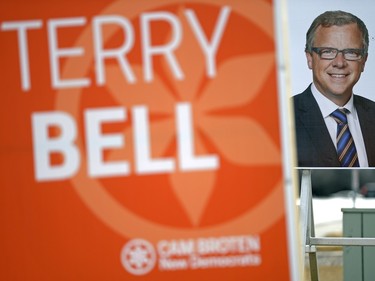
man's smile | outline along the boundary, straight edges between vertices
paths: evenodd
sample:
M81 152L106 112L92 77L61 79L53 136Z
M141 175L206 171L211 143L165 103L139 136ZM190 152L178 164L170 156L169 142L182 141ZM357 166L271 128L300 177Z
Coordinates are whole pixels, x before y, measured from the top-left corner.
M329 76L333 78L345 78L350 74L340 74L332 73L328 73Z

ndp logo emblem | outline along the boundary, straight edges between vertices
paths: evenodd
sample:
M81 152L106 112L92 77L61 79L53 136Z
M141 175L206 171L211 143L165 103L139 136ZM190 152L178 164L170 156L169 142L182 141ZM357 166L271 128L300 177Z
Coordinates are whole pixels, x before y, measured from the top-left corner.
M283 203L278 199L283 197L279 135L277 103L269 102L276 94L275 61L272 6L265 1L162 1L136 1L115 1L94 18L50 19L49 23L52 74L51 85L56 91L55 111L34 112L31 117L35 175L35 180L41 182L68 180L88 208L110 228L124 237L146 237L152 242L167 238L209 236L219 232L227 236L235 230L239 233L260 233L284 215ZM65 34L72 29L80 33L73 46L68 47L59 41L59 33ZM32 91L33 85L25 83L24 90ZM136 249L149 249L144 245ZM37 24L29 28L39 28Z
M121 262L124 268L130 273L134 275L144 275L150 272L154 267L156 263L156 255L155 250L152 244L145 240L141 239L135 239L128 242L123 248L121 252Z

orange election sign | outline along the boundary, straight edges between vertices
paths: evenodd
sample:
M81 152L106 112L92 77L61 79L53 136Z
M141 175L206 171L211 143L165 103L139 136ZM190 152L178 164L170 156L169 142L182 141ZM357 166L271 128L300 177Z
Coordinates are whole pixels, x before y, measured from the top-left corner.
M290 254L284 191L276 65L276 49L272 1L165 0L151 1L93 1L81 0L70 3L58 0L23 3L16 1L0 4L1 73L0 77L2 90L0 151L1 155L1 280L251 280L291 280Z

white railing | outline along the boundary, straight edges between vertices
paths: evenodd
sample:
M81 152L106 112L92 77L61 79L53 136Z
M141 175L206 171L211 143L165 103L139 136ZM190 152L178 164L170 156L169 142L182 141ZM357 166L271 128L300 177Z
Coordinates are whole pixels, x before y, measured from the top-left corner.
M316 246L375 246L375 238L350 237L315 237L315 228L313 215L312 192L311 169L302 169L301 185L300 206L300 223L302 239L301 237L303 257L308 253L309 257L310 271L311 281L319 281L319 274L317 262ZM358 170L353 170L353 178L358 180Z

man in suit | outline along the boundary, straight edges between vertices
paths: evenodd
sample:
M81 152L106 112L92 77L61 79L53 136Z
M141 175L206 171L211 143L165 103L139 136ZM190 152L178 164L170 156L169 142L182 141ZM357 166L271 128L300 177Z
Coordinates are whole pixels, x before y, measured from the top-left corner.
M313 83L302 93L293 97L297 148L298 167L364 167L375 166L375 103L365 98L353 94L353 87L358 81L364 69L368 54L368 48L369 40L368 31L362 20L352 14L341 11L328 11L318 16L313 22L306 35L306 55L308 67L312 70L313 78Z

